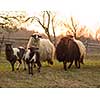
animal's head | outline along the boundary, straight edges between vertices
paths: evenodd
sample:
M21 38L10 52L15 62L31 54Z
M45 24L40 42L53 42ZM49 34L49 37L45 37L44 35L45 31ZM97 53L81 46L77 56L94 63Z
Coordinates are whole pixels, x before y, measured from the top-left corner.
M5 45L7 49L11 49L12 45L11 43L6 43Z
M37 34L34 34L30 36L36 40L40 40L38 39L42 38L42 36Z

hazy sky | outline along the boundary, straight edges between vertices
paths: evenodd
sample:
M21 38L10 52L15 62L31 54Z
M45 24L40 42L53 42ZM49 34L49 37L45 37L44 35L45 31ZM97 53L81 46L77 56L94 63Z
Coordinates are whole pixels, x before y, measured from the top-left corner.
M5 10L9 11L22 10L27 11L29 15L32 15L34 11L35 12L39 12L43 10L53 10L59 12L63 15L67 17L72 16L73 16L82 24L87 26L93 30L94 31L99 27L96 27L100 25L100 5L99 0L0 0L0 11L7 11Z

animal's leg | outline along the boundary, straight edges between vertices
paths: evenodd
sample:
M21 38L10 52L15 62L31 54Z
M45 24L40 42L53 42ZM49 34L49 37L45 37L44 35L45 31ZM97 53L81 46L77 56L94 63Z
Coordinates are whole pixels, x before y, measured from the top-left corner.
M18 63L16 69L19 70L20 64L21 63Z
M38 72L40 72L41 66L42 66L40 61L37 63L38 67Z
M83 65L84 64L84 60L83 62L84 56L82 56L81 58L80 56L80 61Z
M78 67L77 62L77 60L75 60L75 66Z
M24 60L23 61L23 69L26 70L26 64Z
M33 67L31 63L30 70L30 74L34 75L33 74Z
M35 69L36 65L33 61L31 64L33 68L33 65Z
M78 61L78 67L76 68L80 68L80 61Z
M52 60L48 60L48 64L49 64L53 65L53 61Z
M67 69L67 64L66 66L67 62L65 60L63 63L65 72Z
M30 67L30 62L28 65L28 73L31 74Z
M19 70L19 68L22 63L22 61L20 60L18 60L19 64L18 64L16 69Z
M36 68L36 64L34 64L34 68Z
M16 63L11 63L12 69L13 72L14 70L14 64Z
M75 64L77 68L80 68L80 62L79 61L75 60ZM76 63L78 62L78 64Z
M71 61L70 66L69 64L68 69L70 68L73 63L73 61Z

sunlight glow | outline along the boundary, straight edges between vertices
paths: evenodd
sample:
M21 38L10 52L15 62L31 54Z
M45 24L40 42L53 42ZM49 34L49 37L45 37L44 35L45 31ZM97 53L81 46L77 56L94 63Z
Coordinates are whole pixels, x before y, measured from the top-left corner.
M100 13L99 13L100 11L99 0L0 0L0 11L26 11L30 17L31 16L35 14L33 13L37 13L44 10L48 10L60 12L61 15L66 17L66 18L70 16L75 16L78 21L83 25L85 25L90 28L94 33L96 30L100 25ZM29 28L30 31L33 27L32 24Z

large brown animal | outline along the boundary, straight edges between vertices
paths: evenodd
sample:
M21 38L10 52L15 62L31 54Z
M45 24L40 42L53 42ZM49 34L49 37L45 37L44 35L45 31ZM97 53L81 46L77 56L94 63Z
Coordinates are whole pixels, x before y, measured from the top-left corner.
M67 70L67 62L71 62L70 63L68 67L69 69L73 63L74 60L75 62L75 64L77 68L80 68L80 56L81 54L78 46L76 42L71 38L67 37L63 37L58 44L56 48L56 55L57 59L59 62L63 62L64 68L64 70Z

